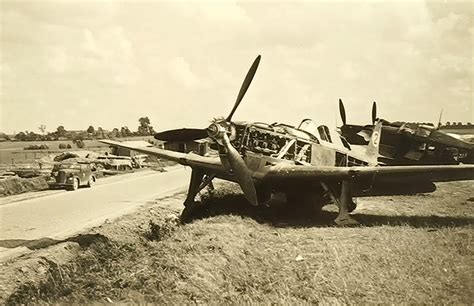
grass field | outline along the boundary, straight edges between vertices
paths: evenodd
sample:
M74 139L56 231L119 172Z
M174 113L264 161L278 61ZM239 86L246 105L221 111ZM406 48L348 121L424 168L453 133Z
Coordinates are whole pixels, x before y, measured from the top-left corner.
M94 243L85 246L74 261L66 265L49 265L49 279L41 283L26 283L9 299L8 303L95 303L118 302L123 303L198 304L294 304L311 303L334 304L473 304L474 251L472 237L474 191L472 182L440 183L436 192L429 195L361 198L353 217L362 223L359 227L339 228L331 224L337 212L333 209L325 210L320 217L298 213L293 209L257 209L246 205L233 184L220 184L215 195L203 198L206 205L191 224L177 225L174 216L178 213L183 194L150 203L138 212L97 228L92 233L98 235Z
M56 141L10 141L0 142L0 164L13 164L33 162L38 159L53 152L57 152L57 154L64 151L74 151L81 150L70 140L60 140ZM100 142L97 140L84 140L85 145L84 150L96 150L107 149L109 146ZM24 148L33 145L43 145L41 144L49 146L49 150L24 150ZM150 136L141 136L139 137L121 138L118 140L141 140L154 139ZM72 149L59 149L59 144L71 145Z

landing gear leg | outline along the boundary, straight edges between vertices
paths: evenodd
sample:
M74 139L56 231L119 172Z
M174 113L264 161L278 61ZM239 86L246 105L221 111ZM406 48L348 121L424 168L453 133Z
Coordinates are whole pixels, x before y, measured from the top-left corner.
M350 187L350 182L347 180L343 180L341 184L341 188L340 193L336 193L334 189L329 187L324 183L322 183L323 188L327 190L333 200L337 204L339 211L337 218L335 219L335 223L339 226L347 226L356 225L359 223L348 214L355 209L356 205L352 199L352 193Z
M352 197L348 206L348 212L350 213L354 211L357 207L357 205L353 198Z
M190 221L192 214L199 205L200 203L195 200L196 195L205 187L210 184L215 175L205 175L204 171L199 169L195 168L192 171L187 196L184 202L185 207L181 215L180 219L182 223L186 223Z
M347 180L342 180L341 191L339 199L337 199L337 203L339 208L339 212L338 216L335 220L335 223L340 226L345 226L356 225L359 223L349 215L349 210L353 204L351 191L350 188L350 182Z

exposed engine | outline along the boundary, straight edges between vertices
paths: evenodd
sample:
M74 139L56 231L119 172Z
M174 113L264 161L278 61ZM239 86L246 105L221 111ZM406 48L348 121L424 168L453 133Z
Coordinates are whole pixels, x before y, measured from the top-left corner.
M311 141L309 141L309 135L307 142L291 135L289 129L293 130L293 132L302 132L292 127L284 125L268 125L260 123L255 123L253 124L236 126L236 136L233 145L241 151L242 153L248 150L268 156L276 157L301 162L310 162L311 158Z

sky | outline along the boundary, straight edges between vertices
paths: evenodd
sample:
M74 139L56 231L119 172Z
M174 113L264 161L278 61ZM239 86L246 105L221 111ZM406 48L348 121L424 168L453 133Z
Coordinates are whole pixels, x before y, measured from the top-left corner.
M281 122L296 125L304 118L311 118L318 123L332 125L341 123L338 113L338 98L345 102L348 123L359 124L370 123L372 102L377 101L378 117L393 121L437 122L439 114L443 108L443 121L474 121L473 3L458 1L247 1L89 1L8 1L0 0L0 132L39 131L38 127L43 124L52 132L61 124L68 130L86 129L90 125L110 130L116 127L127 126L133 130L138 128L138 118L148 116L157 131L185 127L206 127L213 117L226 116L231 110L245 75L257 54L263 56L257 73L233 120L240 121Z

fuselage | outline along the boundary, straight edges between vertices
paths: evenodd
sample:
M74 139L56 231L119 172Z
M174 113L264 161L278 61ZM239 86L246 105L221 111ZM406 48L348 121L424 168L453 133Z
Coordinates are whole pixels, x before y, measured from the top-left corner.
M466 163L473 163L474 155L474 145L438 130L432 126L414 123L400 122L391 123L387 121L383 121L382 134L380 148L381 162L392 165L433 164L457 164L461 162ZM341 127L341 133L351 144L358 145L366 145L372 133L373 125L360 126L358 125L345 125Z
M299 165L306 165L336 167L373 166L377 165L377 158L370 158L362 151L356 151L336 132L331 133L326 126L317 126L313 124L300 125L298 128L290 125L278 123L269 124L258 122L234 122L232 135L230 137L232 145L237 149L242 156L248 168L254 173L255 183L261 202L269 198L270 194L281 192L289 196L300 195L304 194L309 197L318 197L321 205L327 204L331 200L319 181L311 180L296 183L290 180L283 180L279 182L266 183L259 180L257 175L266 167L284 163ZM415 184L408 177L406 182L379 181L375 184L370 180L360 180L352 186L354 196L366 196L394 194L409 194L435 191L435 185L429 182L424 183L419 181ZM235 181L231 174L223 173L216 176L227 180Z
M257 170L262 164L278 162L287 162L299 164L305 164L325 166L365 166L370 164L370 160L366 158L362 153L353 151L349 145L336 133L331 133L326 126L320 126L313 129L306 125L305 128L297 128L290 125L278 123L273 124L237 122L235 125L235 134L232 138L232 143L237 150L247 159L247 163L250 169ZM252 160L252 159L261 160L258 162Z

